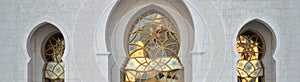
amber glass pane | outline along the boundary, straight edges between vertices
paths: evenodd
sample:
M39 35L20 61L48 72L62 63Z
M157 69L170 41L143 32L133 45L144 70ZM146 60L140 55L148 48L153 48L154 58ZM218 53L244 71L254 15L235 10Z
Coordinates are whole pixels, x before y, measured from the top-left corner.
M243 33L238 36L236 41L237 45L237 49L240 56L240 58L238 61L237 68L238 66L237 74L238 72L238 82L263 82L264 72L264 68L262 60L264 54L264 50L263 43L259 36L256 34L250 31L248 31Z
M65 46L63 35L61 33L58 33L54 34L48 38L44 47L44 58L46 62L46 65L44 71L44 78L45 82L64 82L64 65L62 61L62 57L64 52Z
M179 35L174 25L167 17L160 13L155 10L150 10L137 18L131 27L128 39L128 52L129 58L124 71L123 81L128 82L183 82L183 67L178 57L179 48Z

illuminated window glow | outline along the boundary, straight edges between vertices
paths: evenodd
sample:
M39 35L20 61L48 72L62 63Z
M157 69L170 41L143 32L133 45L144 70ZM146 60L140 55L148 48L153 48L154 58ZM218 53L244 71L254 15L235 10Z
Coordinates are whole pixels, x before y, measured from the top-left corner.
M238 36L236 41L237 45L237 49L240 56L240 58L238 61L237 68L239 69L237 70L238 76L238 82L263 82L264 80L264 66L262 61L262 57L263 59L265 49L264 49L262 40L261 39L258 35L250 31L248 31L243 33Z
M130 31L127 43L128 49L129 58L127 63L125 67L123 79L124 82L183 82L183 67L178 57L179 48L180 48L179 34L173 22L169 20L166 16L155 10L150 10L137 18L132 25Z

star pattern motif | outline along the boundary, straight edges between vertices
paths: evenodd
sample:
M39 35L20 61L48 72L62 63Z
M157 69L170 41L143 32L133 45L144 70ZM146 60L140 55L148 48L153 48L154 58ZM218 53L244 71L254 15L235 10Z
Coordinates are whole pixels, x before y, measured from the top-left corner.
M64 82L64 65L61 58L62 58L64 52L65 46L63 35L60 33L56 33L51 36L50 36L46 42L44 49L44 55L46 63L46 66L44 70L44 77L45 81L50 82Z
M139 16L131 27L128 40L129 57L130 57L129 61L125 67L125 73L124 78L125 81L136 82L163 81L174 82L183 81L183 67L178 57L179 47L180 49L179 43L180 43L177 31L173 22L169 20L166 16L155 10L152 9Z
M258 79L262 79L264 76L264 68L262 64L262 58L264 54L264 48L262 44L263 43L259 36L253 32L249 31L250 32L245 32L238 36L237 39L237 49L240 55L240 59L238 61L238 71L237 69L238 77L238 82L262 82Z

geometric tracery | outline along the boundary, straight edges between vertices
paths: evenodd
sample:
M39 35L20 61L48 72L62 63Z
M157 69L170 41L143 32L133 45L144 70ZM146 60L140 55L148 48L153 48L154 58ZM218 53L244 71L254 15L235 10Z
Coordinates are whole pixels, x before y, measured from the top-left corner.
M64 82L64 65L62 59L63 54L65 49L65 43L63 35L60 33L55 33L46 40L46 45L45 43L43 54L44 52L44 57L46 64L44 71L44 78L45 82Z
M246 31L238 36L236 40L237 48L238 52L240 56L237 66L238 70L237 69L238 77L238 82L263 82L264 80L264 66L262 61L264 54L265 49L261 38L256 34L255 33L250 31Z
M131 26L129 36L127 42L129 58L125 66L124 71L123 81L128 82L158 82L156 81L163 82L183 82L183 67L178 57L179 48L180 48L179 34L173 22L169 20L166 16L155 10L151 9L143 14L137 18Z

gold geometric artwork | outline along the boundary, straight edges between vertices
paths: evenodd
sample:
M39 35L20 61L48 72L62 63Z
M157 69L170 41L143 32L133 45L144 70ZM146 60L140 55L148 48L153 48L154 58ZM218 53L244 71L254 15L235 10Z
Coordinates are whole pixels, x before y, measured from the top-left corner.
M265 49L264 49L262 40L261 39L258 35L253 32L249 31L248 31L239 35L236 40L237 48L240 58L238 61L237 68L239 69L237 70L238 76L238 82L263 82L264 80L264 66L262 61L264 54Z
M178 54L180 46L179 34L173 22L169 20L166 16L155 10L151 9L140 16L135 20L131 27L129 35L127 42L129 58L124 68L123 75L123 81L126 82L183 82L183 67L181 62L179 59Z
M44 70L44 81L47 82L64 82L64 65L62 61L62 57L65 49L65 42L62 34L60 33L56 33L54 34L48 38L44 47L44 57L46 64L46 66Z

